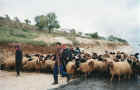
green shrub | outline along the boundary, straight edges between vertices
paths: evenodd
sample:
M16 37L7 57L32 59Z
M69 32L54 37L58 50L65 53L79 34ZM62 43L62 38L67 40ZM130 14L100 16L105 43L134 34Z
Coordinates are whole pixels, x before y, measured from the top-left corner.
M99 38L99 36L97 32L93 33L86 34L92 38L97 39Z
M109 41L113 41L117 42L128 43L127 41L118 37L116 37L112 35L111 34L108 38Z
M96 33L87 33L85 34L91 38L96 39L105 40L105 37L100 36L99 37L98 32L94 32Z

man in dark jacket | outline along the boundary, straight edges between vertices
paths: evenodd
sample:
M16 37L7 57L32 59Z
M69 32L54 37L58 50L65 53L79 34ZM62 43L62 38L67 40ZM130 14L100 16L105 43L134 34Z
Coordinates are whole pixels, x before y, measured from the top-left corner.
M72 60L72 53L70 48L67 48L65 44L63 46L62 59L62 63L64 64L64 68L68 62Z
M21 50L19 45L17 45L16 48L16 53L15 57L16 61L16 68L17 76L19 76L20 75L20 71L22 66L22 61L23 55L22 54L22 50Z

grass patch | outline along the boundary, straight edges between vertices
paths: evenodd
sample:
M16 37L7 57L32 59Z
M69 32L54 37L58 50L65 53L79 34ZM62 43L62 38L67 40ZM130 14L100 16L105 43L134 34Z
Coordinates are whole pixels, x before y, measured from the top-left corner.
M13 37L20 38L32 39L36 37L37 37L37 33L34 32L30 30L24 30L26 29L21 30L23 29L19 29L4 27L0 27L0 37L13 38Z
M46 43L42 41L34 41L33 39L37 37L38 35L38 33L36 32L34 32L30 30L23 29L19 29L4 27L0 27L0 43L23 43L35 45L42 45L40 46L45 45L46 45Z
M67 36L67 39L72 41L72 44L75 46L80 45L79 41L76 40L74 35L73 37Z

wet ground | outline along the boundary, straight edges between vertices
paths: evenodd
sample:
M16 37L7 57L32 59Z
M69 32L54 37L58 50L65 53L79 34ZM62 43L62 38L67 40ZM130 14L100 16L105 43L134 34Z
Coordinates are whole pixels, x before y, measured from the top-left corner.
M120 80L122 81L115 80L111 82L111 81L108 80L110 79L106 79L103 77L104 78L98 77L90 77L86 80L82 78L78 78L80 79L75 80L70 83L66 85L63 85L58 88L52 89L55 90L140 90L140 79L138 79L139 77L137 79L129 80Z
M53 78L52 74L40 73L21 73L21 75L20 77L16 77L16 73L14 72L0 71L0 90L140 90L140 77L138 77L138 79L127 80L123 80L119 81L115 79L113 82L112 80L112 82L105 78L106 77L99 76L95 78L95 76L91 75L87 78L89 79L84 79L83 77L70 81L70 83L66 83L66 78L59 77L59 84L57 85L52 85L51 83L53 82Z

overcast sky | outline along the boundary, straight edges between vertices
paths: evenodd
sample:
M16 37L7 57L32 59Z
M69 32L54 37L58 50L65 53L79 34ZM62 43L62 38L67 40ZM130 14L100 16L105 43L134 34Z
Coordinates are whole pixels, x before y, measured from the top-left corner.
M0 0L0 16L5 16L3 15L7 14L12 17L18 16L22 22L25 18L29 18L33 22L35 16L42 14L46 14L49 12L55 12L62 27L63 28L74 28L79 31L84 32L99 32L100 35L106 36L112 34L116 34L114 35L120 36L126 39L132 39L139 38L140 40L140 0Z

